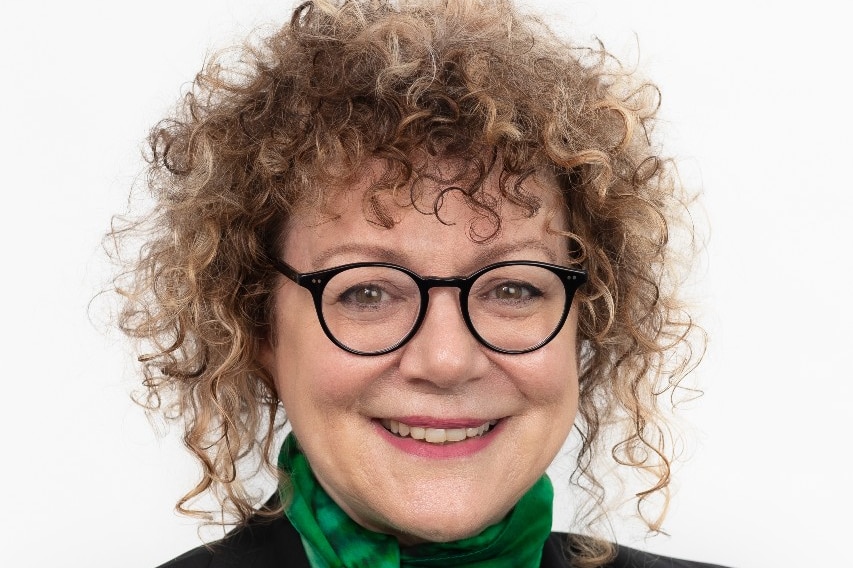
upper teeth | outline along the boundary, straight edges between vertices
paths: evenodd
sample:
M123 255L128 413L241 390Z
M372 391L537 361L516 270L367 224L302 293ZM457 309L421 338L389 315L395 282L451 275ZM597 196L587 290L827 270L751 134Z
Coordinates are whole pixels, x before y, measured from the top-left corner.
M383 419L382 424L385 428L393 433L403 437L409 436L415 439L437 444L448 442L456 442L481 435L489 431L490 427L496 424L498 420L492 420L477 427L459 428L428 428L416 426L411 426L395 420Z

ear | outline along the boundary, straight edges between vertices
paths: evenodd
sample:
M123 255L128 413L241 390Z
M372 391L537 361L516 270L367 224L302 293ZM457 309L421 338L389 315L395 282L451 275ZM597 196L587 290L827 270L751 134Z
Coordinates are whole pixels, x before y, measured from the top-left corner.
M272 388L277 392L277 381L276 354L276 349L275 340L270 329L258 341L257 360L270 379L272 384Z
M272 339L268 335L258 340L258 360L261 365L271 376L275 376L275 347L272 343Z

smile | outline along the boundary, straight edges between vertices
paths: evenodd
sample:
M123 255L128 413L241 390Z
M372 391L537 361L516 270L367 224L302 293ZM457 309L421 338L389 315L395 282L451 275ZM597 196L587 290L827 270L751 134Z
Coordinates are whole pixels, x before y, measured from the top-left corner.
M475 427L457 428L439 428L412 426L392 419L384 419L380 422L385 429L401 438L410 437L416 440L421 440L433 444L441 444L459 442L467 439L480 437L486 433L496 424L498 420L491 420Z

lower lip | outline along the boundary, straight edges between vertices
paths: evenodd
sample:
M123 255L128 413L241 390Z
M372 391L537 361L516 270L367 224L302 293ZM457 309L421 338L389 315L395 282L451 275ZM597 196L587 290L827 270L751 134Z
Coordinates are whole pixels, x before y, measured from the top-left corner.
M436 444L414 439L410 437L400 437L386 430L378 420L374 420L374 425L380 436L398 449L408 454L424 458L435 459L451 459L471 456L483 450L492 442L502 429L504 420L500 421L484 435L457 442L441 444Z

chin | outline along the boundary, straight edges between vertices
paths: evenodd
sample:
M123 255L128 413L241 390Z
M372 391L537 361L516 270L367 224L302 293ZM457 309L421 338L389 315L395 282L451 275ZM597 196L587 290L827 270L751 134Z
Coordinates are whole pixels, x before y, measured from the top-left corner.
M467 527L456 531L450 530L446 527L437 528L433 531L418 530L417 534L411 533L398 533L394 535L402 546L411 546L427 542L438 543L452 542L475 536L484 530L488 525L473 529Z
M402 545L407 546L427 542L434 542L439 543L456 541L476 536L488 527L500 521L504 515L485 518L481 515L460 514L455 512L437 516L423 515L411 521L408 527L397 527L388 531L395 536Z

